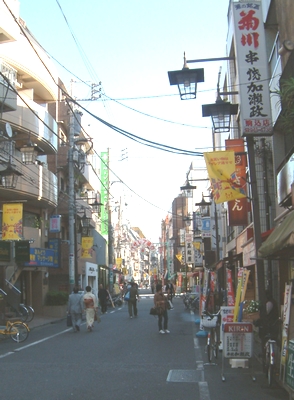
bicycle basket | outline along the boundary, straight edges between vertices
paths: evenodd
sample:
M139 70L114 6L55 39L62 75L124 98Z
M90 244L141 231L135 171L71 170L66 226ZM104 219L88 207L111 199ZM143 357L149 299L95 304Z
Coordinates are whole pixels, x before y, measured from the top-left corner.
M218 321L218 317L216 316L212 318L206 317L207 318L202 318L202 326L205 328L215 328L217 325Z

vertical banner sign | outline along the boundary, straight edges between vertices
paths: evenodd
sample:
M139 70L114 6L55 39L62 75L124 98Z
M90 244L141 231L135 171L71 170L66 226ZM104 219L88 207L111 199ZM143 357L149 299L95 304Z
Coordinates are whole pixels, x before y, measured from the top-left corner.
M292 284L288 285L286 283L285 288L284 301L284 305L282 319L283 326L282 331L282 344L281 363L282 365L286 365L287 353L289 333L290 311L291 306L291 302Z
M235 153L235 166L236 178L239 184L246 183L246 176L247 160L244 147L244 139L231 139L225 141L226 150L233 150ZM242 198L236 199L228 202L229 226L246 226L248 223L248 205L247 198L246 197ZM246 186L244 184L244 190L246 194Z
M167 250L168 254L168 266L169 280L174 273L174 264L173 257L174 255L173 250L173 246L171 245L169 245Z
M232 271L229 269L226 270L227 274L227 305L230 306L234 306L235 304L235 300L233 283L232 278Z
M236 174L235 161L235 155L234 151L217 151L213 152L204 153L204 157L213 193L215 204L227 202L232 200L246 197L246 193L244 189L246 182L240 182Z
M268 62L266 52L265 34L262 14L261 1L251 1L249 2L232 2L235 31L236 55L237 67L239 78L239 91L241 108L241 116L240 121L242 136L263 136L272 135L273 131L270 104Z
M93 237L82 237L82 254L81 258L92 258L92 250L94 242Z
M194 265L199 267L200 265L202 268L203 264L203 257L201 253L201 242L199 241L194 240L193 242L194 250Z
M116 266L118 270L122 270L122 258L120 257L118 258L116 258Z
M50 217L50 221L49 228L50 233L57 233L61 232L61 215L53 215Z
M236 296L235 303L234 315L234 319L233 322L237 322L238 321L239 309L241 298L242 287L243 281L243 270L241 267L238 272L238 280Z
M108 240L108 221L109 217L108 212L108 204L109 196L108 192L109 184L109 167L108 169L109 161L109 156L108 152L102 152L101 155L101 202L104 206L101 207L101 235L107 238L105 239Z
M190 264L194 263L194 255L193 238L193 234L191 233L186 233L186 263Z
M181 263L183 266L186 262L185 247L185 233L186 235L185 229L180 229L180 237L181 257Z
M23 226L23 203L7 203L3 205L3 209L2 232L2 240L20 240L23 238L23 234L22 230Z
M202 217L201 221L202 223L201 230L201 234L202 238L209 237L211 237L211 221L210 217Z
M204 270L202 285L202 293L200 297L199 308L199 314L200 316L205 309L208 291L209 277L209 271L206 267ZM201 323L201 327L202 329L202 325ZM201 319L200 321L202 321Z
M185 245L185 229L180 229L180 247L186 246Z

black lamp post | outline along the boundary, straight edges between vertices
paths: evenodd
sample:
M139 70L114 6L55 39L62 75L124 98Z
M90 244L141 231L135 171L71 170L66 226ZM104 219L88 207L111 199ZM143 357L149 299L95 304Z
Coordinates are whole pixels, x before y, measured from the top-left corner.
M220 95L219 84L220 74L219 72L219 76L217 86L217 98L215 103L211 104L202 105L202 116L205 117L210 116L212 120L214 131L215 133L229 132L230 130L231 116L237 114L238 110L238 104L232 104L229 102L223 100ZM225 94L231 94L230 92Z
M189 181L186 181L186 185L185 185L181 187L180 186L181 191L188 191L196 189L197 187L193 185L191 185Z
M25 164L33 164L36 162L36 158L38 154L37 145L32 143L30 140L27 144L20 148L22 158L22 162Z
M216 204L214 201L214 213L216 237L216 249L217 261L219 261L220 256L219 239L219 235L218 218ZM207 207L211 205L213 203L205 201L203 193L202 195L202 199L200 203L195 203L196 206L201 207ZM210 197L209 195L208 197Z
M102 205L103 207L103 204L97 201L97 199L95 199L95 201L92 203L87 203L92 207L92 211L95 213L100 213L101 207Z
M197 203L195 203L195 206L200 207L203 209L206 208L208 210L208 205L209 207L212 203L211 202L207 202L204 197L203 192L202 194L202 198L201 202ZM207 216L208 212L207 210L206 214ZM210 197L209 195L208 197Z
M16 188L18 176L19 176L23 175L15 168L13 164L9 163L8 164L7 168L3 171L0 172L1 178L1 185L7 189L14 189Z
M184 64L182 70L172 71L168 71L169 80L171 85L177 85L180 94L181 100L187 100L196 98L197 88L197 82L204 82L204 68L196 69L190 69L187 65L186 58L184 52Z

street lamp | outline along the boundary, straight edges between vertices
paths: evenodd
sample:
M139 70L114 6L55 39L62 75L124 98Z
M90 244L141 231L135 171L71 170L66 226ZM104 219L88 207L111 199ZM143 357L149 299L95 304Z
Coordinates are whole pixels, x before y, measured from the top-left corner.
M207 202L204 197L205 197L203 193L202 194L202 198L201 202L195 203L195 206L200 207L201 207L202 211L203 215L204 214L204 210L206 210L205 215L208 215L208 207L212 204L211 202ZM211 196L206 196L209 197Z
M15 165L12 160L15 152L15 141L9 140L3 143L1 147L0 162L1 166L6 164L6 169L0 171L1 181L2 186L7 189L15 189L17 182L18 177L23 174L17 170Z
M196 69L190 69L187 65L186 58L184 52L184 64L182 70L168 71L169 80L171 85L177 85L180 94L181 100L187 100L196 98L197 88L197 82L204 82L204 68Z
M192 197L192 190L197 189L197 186L191 185L188 179L187 178L186 185L183 186L182 185L180 189L184 192L186 193L186 197Z
M27 165L29 164L33 164L36 162L36 158L38 154L37 149L37 145L32 143L30 140L27 144L20 148L22 158L22 162Z
M92 211L95 213L100 213L101 207L102 206L104 205L96 200L92 203L87 203L92 207Z
M220 95L219 83L220 77L220 71L217 86L217 98L215 103L211 104L202 105L202 116L205 117L210 116L212 120L214 131L216 133L229 132L230 130L231 116L237 114L238 110L238 104L232 104L229 102L222 99ZM233 94L233 92L223 93L226 94Z

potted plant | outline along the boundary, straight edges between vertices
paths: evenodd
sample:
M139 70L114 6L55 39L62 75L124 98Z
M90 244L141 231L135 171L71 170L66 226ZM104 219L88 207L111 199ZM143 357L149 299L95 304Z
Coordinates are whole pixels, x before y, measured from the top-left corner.
M48 292L45 299L45 305L43 308L43 312L45 316L57 318L61 318L65 316L66 314L67 307L68 297L69 296L67 292L59 291L48 291Z
M258 319L260 315L259 316L260 305L259 301L251 300L249 301L245 300L243 304L243 316L242 320L244 321L248 321L253 322L253 321Z

